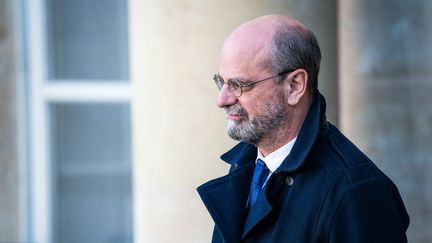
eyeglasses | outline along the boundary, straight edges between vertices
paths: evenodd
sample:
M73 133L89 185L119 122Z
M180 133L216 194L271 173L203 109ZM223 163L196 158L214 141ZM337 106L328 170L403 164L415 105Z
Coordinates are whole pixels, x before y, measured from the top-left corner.
M268 80L293 72L295 70L287 70L289 71L284 71L274 76L263 79L256 81L243 82L243 81L232 79L225 81L219 74L215 74L213 78L218 89L220 91L225 83L229 86L228 87L229 91L237 97L240 97L244 91L244 88L251 87L261 82Z

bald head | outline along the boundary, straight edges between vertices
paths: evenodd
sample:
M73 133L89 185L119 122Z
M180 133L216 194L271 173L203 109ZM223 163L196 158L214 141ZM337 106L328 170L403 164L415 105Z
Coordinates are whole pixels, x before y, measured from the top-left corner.
M308 89L313 92L317 86L317 80L321 55L318 43L313 33L297 20L288 16L273 14L275 15L265 15L249 21L236 28L229 36L224 43L221 53L221 72L231 68L223 64L235 65L238 67L242 65L248 65L260 71L265 71L271 74L275 74L294 69L302 68L307 71L310 80Z
M306 29L302 24L293 18L288 16L278 15L265 15L249 21L241 25L234 30L228 37L225 42L224 47L231 45L236 44L240 47L246 48L248 45L259 46L263 47L269 44L273 38L276 32L283 26L291 28Z

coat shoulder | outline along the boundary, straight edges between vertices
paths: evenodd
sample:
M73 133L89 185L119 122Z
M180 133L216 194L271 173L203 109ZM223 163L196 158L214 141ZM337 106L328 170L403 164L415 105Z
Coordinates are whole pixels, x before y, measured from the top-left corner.
M330 124L327 132L319 137L314 147L312 154L313 158L317 161L335 178L345 177L349 180L350 184L354 184L362 182L362 181L377 178L386 178L385 174L355 145L334 126Z
M325 241L332 239L336 242L406 242L405 232L409 224L409 218L397 188L393 182L358 148L335 127L331 124L329 130L320 136L316 142L311 158L318 167L325 170L328 181L326 192L317 223L316 238ZM345 235L345 231L351 233ZM361 226L361 230L357 229Z

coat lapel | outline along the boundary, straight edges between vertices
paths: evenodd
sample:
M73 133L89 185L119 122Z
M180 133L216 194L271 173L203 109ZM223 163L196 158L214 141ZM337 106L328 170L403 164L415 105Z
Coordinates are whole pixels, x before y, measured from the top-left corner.
M244 223L243 231L242 235L242 239L244 239L251 230L271 212L272 208L272 207L267 198L265 194L266 193L260 193L254 206L250 209L249 214L248 214ZM262 192L264 192L265 187Z
M214 221L217 229L220 231L224 239L227 243L234 242L239 242L241 237L245 215L245 207L249 192L249 188L254 164L249 162L248 164L232 171L231 173L223 177L218 178L204 184L197 189L203 201Z

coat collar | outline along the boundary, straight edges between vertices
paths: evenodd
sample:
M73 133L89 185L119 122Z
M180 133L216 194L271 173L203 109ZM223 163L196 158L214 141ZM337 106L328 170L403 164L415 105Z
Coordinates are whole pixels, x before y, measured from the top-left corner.
M326 104L324 97L318 92L316 92L315 96L304 122L300 130L299 134L290 154L282 163L278 170L285 172L294 172L301 168L304 163L306 158L313 146L321 128L325 125L326 118L325 114ZM221 159L233 166L242 166L246 162L251 160L244 157L252 158L256 158L257 154L257 150L255 146L244 142L241 142L226 153L221 156Z

